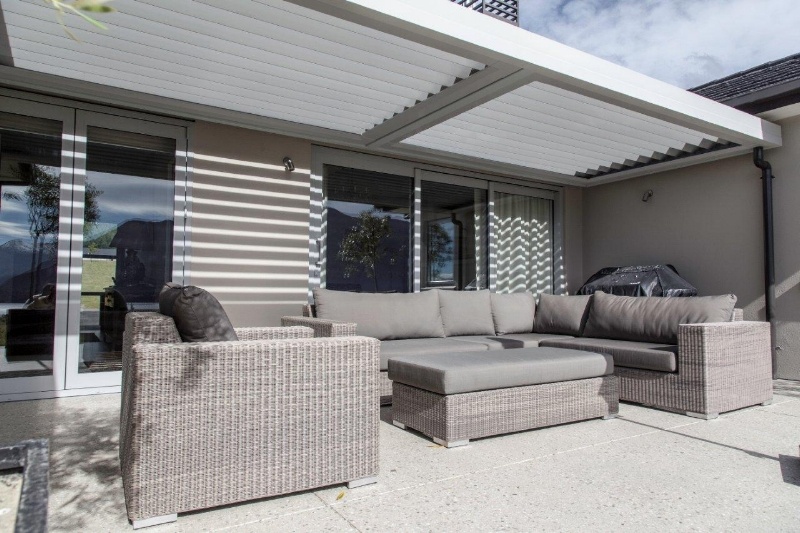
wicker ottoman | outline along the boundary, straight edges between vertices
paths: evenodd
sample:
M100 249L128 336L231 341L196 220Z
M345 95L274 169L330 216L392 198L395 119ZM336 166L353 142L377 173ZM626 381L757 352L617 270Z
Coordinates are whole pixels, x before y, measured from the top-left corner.
M451 353L396 357L388 361L388 374L393 383L392 423L401 428L409 427L433 438L436 443L449 447L466 445L471 439L600 417L607 419L617 416L619 400L617 379L613 374L613 359L609 355L568 349L550 348L522 348L499 351Z

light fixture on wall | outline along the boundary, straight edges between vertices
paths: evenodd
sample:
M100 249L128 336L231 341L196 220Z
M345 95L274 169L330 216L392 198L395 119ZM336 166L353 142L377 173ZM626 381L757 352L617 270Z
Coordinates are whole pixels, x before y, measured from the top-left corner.
M287 156L283 158L283 163L287 171L291 172L295 170L295 166L292 160L289 156Z
M653 197L654 193L652 189L649 189L643 193L641 200L646 203L647 202Z

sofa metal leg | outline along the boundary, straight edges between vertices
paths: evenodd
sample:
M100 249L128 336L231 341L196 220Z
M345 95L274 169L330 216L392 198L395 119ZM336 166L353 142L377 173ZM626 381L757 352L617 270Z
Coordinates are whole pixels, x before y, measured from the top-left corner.
M177 513L175 514L165 515L148 518L140 520L132 520L133 529L138 529L177 521Z
M708 420L715 419L719 417L719 413L704 413L688 412L688 411L684 413L688 416L701 419Z
M360 487L371 484L374 484L378 482L378 476L373 476L369 477L361 478L360 479L349 481L347 484L348 489L352 489Z
M392 423L395 426L401 429L406 429L406 425L396 420L393 420Z
M613 419L618 418L619 414L620 413L616 412L614 413L608 413L608 414L603 416L602 419L605 420L609 420Z
M452 448L456 447L465 446L469 444L469 439L453 441L447 441L434 437L433 436L433 441L438 444L447 448Z

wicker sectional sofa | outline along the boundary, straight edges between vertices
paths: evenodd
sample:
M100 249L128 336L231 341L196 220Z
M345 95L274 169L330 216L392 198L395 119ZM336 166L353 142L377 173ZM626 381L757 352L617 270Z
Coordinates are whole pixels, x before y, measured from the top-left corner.
M315 305L304 308L304 316L282 318L283 326L308 326L319 337L360 334L380 339L380 387L382 404L391 403L392 385L387 373L389 358L408 355L501 350L539 346L589 351L611 355L614 359L614 373L618 378L620 400L639 403L703 418L713 418L722 412L770 402L772 398L770 331L768 323L743 321L733 295L686 298L635 298L597 293L592 296L556 296L541 294L538 305L530 293L499 295L487 291L461 292L435 290L414 294L360 294L316 289Z

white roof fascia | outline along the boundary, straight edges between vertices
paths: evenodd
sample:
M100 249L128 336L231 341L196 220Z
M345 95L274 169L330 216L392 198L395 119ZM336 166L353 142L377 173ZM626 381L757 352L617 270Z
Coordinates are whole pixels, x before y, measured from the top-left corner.
M741 155L752 153L753 146L735 146L728 148L657 163L627 170L617 172L584 180L583 187L591 187L626 180L632 178L664 172L680 168L688 167Z
M498 62L517 66L536 76L543 82L746 146L778 147L782 143L780 126L668 84L490 17L478 16L463 7L447 1L411 0L286 0L286 1L342 18L408 39L490 64Z

